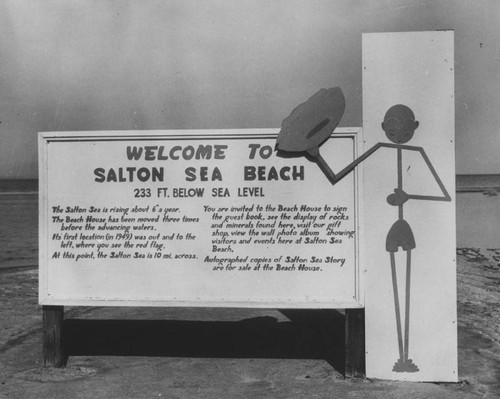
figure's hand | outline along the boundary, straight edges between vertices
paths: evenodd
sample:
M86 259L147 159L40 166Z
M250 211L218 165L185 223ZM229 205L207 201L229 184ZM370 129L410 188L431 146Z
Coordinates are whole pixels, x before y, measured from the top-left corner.
M397 206L404 204L409 198L407 193L400 189L395 189L393 194L391 194L387 197L387 201L390 205Z

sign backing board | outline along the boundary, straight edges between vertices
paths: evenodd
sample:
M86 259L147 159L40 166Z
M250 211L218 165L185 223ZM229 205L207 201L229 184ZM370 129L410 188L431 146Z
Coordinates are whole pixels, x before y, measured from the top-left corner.
M363 277L359 264L359 173L353 174L334 189L314 162L303 157L280 157L274 150L277 132L274 128L258 130L77 132L39 133L40 188L40 303L46 305L286 307L295 308L355 308L363 306ZM323 155L335 166L350 162L356 158L360 129L338 129L322 146Z
M454 123L454 67L453 32L449 31L429 32L377 33L363 35L363 113L364 149L367 150L378 143L389 143L392 147L381 148L364 162L364 219L366 226L363 243L366 272L366 376L372 378L419 381L457 381L456 265ZM414 132L399 142L390 135L397 132ZM393 206L405 196L395 192L399 187L410 197L400 206Z

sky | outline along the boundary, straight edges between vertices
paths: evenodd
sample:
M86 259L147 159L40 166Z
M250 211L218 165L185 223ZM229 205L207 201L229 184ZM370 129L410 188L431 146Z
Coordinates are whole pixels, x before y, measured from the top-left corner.
M494 0L220 0L104 1L64 0L0 0L0 178L36 178L38 174L37 133L43 131L250 128L279 128L292 109L323 87L341 86L346 98L346 109L340 127L358 127L362 125L362 94L361 33L455 29L456 168L457 174L500 173L500 136L498 129L500 122L500 1Z

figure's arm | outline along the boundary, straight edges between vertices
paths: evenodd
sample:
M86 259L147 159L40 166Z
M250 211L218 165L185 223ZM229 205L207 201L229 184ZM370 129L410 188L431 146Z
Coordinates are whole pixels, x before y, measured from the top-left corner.
M335 174L327 163L322 156L321 156L317 147L307 152L316 159L318 164L320 168L330 181L333 185L337 183L354 170L357 166L381 147L394 147L393 145L384 143L377 143L363 154L348 165L337 174Z
M409 148L418 151L420 153L432 174L441 191L443 195L441 196L436 196L418 195L408 194L408 199L422 200L441 201L451 201L451 198L444 185L439 177L430 160L422 147Z

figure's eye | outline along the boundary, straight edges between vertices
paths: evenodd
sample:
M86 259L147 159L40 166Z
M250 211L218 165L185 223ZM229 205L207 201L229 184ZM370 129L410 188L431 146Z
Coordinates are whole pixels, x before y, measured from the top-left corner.
M399 123L399 121L395 119L388 119L385 124L387 131L392 132L393 132L398 129L397 128Z
M411 119L405 119L403 123L403 129L406 130L413 130L414 128L414 121Z

